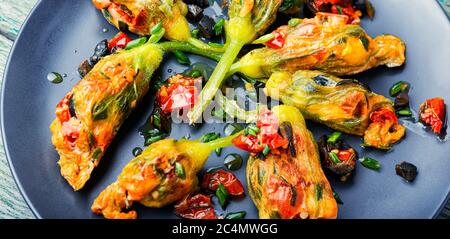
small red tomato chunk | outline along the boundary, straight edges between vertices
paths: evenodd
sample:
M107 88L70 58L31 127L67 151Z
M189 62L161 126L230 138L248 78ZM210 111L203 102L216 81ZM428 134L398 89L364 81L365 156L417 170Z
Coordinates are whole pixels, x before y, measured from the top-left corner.
M203 194L195 194L197 195L187 197L182 201L175 205L175 213L179 216L183 218L190 219L217 219L210 197Z
M281 49L284 46L286 38L286 34L283 32L279 31L275 31L271 33L275 35L275 37L265 43L265 45L271 48L277 49Z
M264 110L259 116L258 120L256 124L260 131L256 136L249 134L247 136L243 135L238 136L233 140L233 144L237 147L248 152L256 154L263 151L266 147L266 144L272 150L277 149L281 147L286 148L289 142L281 136L278 132L279 125L278 120L274 114L268 110Z
M156 100L163 113L169 114L175 110L180 109L188 108L194 105L195 101L197 97L198 93L197 87L194 85L198 82L201 82L202 78L194 78L186 77L179 75L177 75L169 79L169 84L161 87L157 93Z
M120 32L114 36L108 43L108 47L110 50L115 47L122 48L122 49L126 47L126 46L131 40L125 33L121 32Z
M383 108L371 113L370 118L372 123L383 123L387 121L392 122L398 123L398 119L395 113L395 112L390 109L386 108Z
M420 119L424 124L429 125L430 125L434 133L439 134L440 134L443 128L446 113L445 110L445 106L444 99L442 98L434 98L426 100L423 104L420 105Z
M338 158L342 161L345 162L353 158L354 157L354 153L352 149L347 149L349 150L339 150L339 152L337 154Z
M244 189L242 185L242 184L233 173L220 169L211 173L208 173L204 175L201 187L207 189L214 191L218 189L219 184L223 184L227 191L230 195L235 196L243 195L244 193Z

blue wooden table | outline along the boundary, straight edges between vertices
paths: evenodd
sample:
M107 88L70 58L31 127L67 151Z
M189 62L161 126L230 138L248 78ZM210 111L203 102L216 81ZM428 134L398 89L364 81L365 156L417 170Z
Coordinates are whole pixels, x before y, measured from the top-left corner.
M32 8L38 0L0 0L0 81L2 78L6 60L12 45L19 31L21 25ZM0 138L0 219L7 218L34 218L33 214L24 201L11 175L10 169L9 169L4 151L3 144ZM448 203L439 217L440 218L450 218L450 203ZM445 8L450 17L450 0L439 0ZM87 2L91 0L83 0Z

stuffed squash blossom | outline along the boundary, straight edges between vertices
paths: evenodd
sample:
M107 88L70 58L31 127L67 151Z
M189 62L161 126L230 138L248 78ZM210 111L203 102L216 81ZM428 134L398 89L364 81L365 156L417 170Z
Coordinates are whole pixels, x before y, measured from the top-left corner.
M318 13L314 19L298 19L298 25L282 26L272 33L272 39L266 43L266 47L253 50L244 56L231 67L229 75L239 72L253 78L267 78L274 72L279 71L294 72L298 70L319 70L336 75L352 75L377 66L385 65L389 67L401 66L405 61L405 45L400 38L390 35L385 35L371 38L360 25L347 24L347 16L323 13Z
M56 118L51 125L52 141L61 158L58 163L61 169L61 174L75 190L81 189L89 179L93 170L99 163L103 155L122 124L144 95L148 92L152 75L159 66L163 58L163 50L156 44L148 43L142 46L105 57L67 94L57 106L56 111Z
M235 136L232 135L227 137L221 138L205 143L199 141L185 140L166 139L153 143L142 152L142 154L131 160L125 167L115 182L106 188L95 200L91 208L94 213L101 214L106 218L113 219L133 219L137 218L137 212L132 210L128 211L134 202L138 202L148 207L155 207L160 208L176 201L180 200L197 188L198 184L197 174L203 166L211 152L218 148L222 148L231 145Z
M272 150L262 159L256 155L250 157L247 164L246 174L249 187L249 193L252 199L259 211L259 217L263 219L275 219L279 218L284 219L333 219L337 217L338 208L330 185L321 167L318 150L312 134L306 127L305 122L300 112L295 107L282 105L273 108L272 112L277 118L280 132L289 142L288 148L280 148L276 150Z
M212 47L191 36L188 22L185 17L188 11L187 6L182 0L92 0L95 7L101 11L108 22L117 28L122 31L128 30L139 35L144 36L152 35L151 29L161 22L165 32L164 36L169 40L173 40L183 42L187 42L200 49L216 52L223 52L223 48Z
M364 136L364 141L365 145L381 149L388 149L405 135L405 127L399 124L393 106L393 102L383 96L371 92L369 88L356 80L344 80L328 74L317 71L298 71L292 74L284 72L277 72L273 74L267 82L265 90L267 95L288 105L294 106L300 110L306 118L326 125L336 130L355 135Z

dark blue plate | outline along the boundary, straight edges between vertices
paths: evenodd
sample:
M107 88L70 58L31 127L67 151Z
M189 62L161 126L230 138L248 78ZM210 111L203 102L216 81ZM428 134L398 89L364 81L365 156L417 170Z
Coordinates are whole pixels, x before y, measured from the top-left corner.
M2 90L1 113L3 137L7 155L14 177L27 202L38 218L100 218L89 212L92 202L102 189L115 180L122 168L132 157L132 148L143 145L143 139L138 133L138 129L150 114L153 100L149 95L126 122L85 188L79 192L74 192L60 175L57 164L58 156L50 140L49 126L54 117L55 106L79 79L76 69L80 62L92 54L93 48L99 40L112 37L116 32L93 7L90 0L46 0L39 3L28 18L15 44L9 59ZM340 195L345 204L339 207L339 218L431 218L437 215L448 197L450 189L450 142L439 142L433 134L425 131L417 124L409 124L406 138L390 152L360 149L360 154L372 157L380 161L383 168L378 172L369 170L359 165L355 177L346 184L331 180L332 185ZM416 110L425 99L438 96L444 97L446 102L450 102L450 23L437 2L418 0L373 1L377 12L374 21L364 20L363 25L372 36L388 33L401 37L407 44L407 63L405 67L394 69L378 68L357 76L371 86L374 91L386 95L390 86L400 80L412 83L411 98L412 108ZM175 125L171 136L178 138L190 134L194 139L209 131L221 132L224 125L207 125L194 129L184 125ZM419 174L414 183L407 183L395 174L394 165L405 160L417 165ZM136 205L140 218L175 218L171 206L161 209L151 209ZM247 218L257 218L257 211L248 196L242 200L231 202L226 211L248 211ZM162 66L159 73L164 79L175 72L181 72L186 68L169 59ZM227 153L239 151L234 148L228 148L222 153L222 157L211 156L205 168L223 165L223 158ZM57 86L46 80L47 73L54 71L69 75ZM310 123L309 127L317 137L332 131L321 126ZM345 136L349 143L356 147L361 143L359 138ZM244 166L236 173L246 187ZM103 33L102 28L110 29L109 33ZM194 61L202 58L192 57Z

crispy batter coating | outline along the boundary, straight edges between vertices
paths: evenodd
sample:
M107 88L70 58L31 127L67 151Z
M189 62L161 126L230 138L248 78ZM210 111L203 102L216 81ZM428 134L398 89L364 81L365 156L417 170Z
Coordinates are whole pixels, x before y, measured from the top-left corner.
M61 158L58 162L62 175L75 190L81 189L89 179L93 170L99 163L101 158L122 124L148 90L152 74L157 68L162 60L163 52L157 45L147 44L137 48L106 57L99 62L65 97L58 105L56 109L56 118L49 127L52 133L52 141Z
M292 154L294 150L282 149L270 153L263 159L256 157L250 157L247 165L247 169L246 173L249 187L249 193L259 211L259 217L263 219L271 218L294 219L316 219L320 218L327 219L333 219L337 217L338 209L331 187L323 172L320 162L317 146L310 131L306 127L305 122L300 112L295 108L291 106L276 106L272 110L282 125L287 123L291 129L293 134L292 143L293 141L295 155Z

